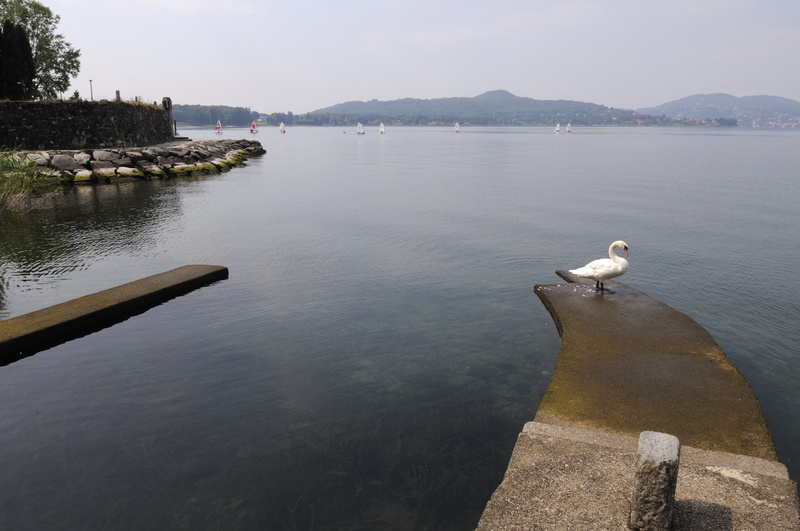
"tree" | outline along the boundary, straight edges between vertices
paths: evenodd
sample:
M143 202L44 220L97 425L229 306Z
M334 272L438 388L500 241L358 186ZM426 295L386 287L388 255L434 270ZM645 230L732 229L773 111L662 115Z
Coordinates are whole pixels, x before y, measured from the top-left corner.
M30 43L23 27L6 20L3 24L0 33L0 99L22 100L31 97L35 70Z
M35 74L29 96L34 99L47 99L56 98L70 86L70 79L76 76L80 69L80 52L67 43L64 37L56 32L60 17L45 6L33 0L0 0L0 21L8 20L23 28L29 39L35 70Z

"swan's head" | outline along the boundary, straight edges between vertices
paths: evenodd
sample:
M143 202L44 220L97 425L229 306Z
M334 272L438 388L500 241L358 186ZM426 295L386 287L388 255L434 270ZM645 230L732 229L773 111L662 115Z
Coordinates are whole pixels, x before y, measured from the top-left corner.
M629 251L627 244L623 241L619 240L621 241L617 241L612 244L612 249L615 248L620 248L624 251L627 256Z

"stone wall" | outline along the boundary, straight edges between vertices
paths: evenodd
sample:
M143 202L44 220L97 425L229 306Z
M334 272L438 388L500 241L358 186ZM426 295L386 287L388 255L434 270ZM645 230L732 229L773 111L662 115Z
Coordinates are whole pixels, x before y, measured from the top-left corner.
M173 135L170 113L158 105L110 101L91 102L79 101L24 102L0 101L0 149L21 150L77 149L140 146L152 145L172 140Z

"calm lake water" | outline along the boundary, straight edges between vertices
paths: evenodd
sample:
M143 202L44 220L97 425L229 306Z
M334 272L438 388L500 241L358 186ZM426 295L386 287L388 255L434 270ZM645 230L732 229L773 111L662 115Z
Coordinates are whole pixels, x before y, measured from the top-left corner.
M534 415L550 377L561 343L549 314L532 291L533 284L561 282L553 272L603 257L611 241L624 238L631 247L630 270L621 280L691 316L710 332L754 389L764 409L782 460L800 480L800 363L800 288L792 274L800 259L800 133L742 130L576 128L572 135L554 135L551 128L464 128L457 136L448 128L389 128L387 135L323 128L262 128L258 136L268 153L229 173L203 178L76 188L33 201L27 214L0 220L0 318L8 318L189 263L227 265L230 278L169 301L112 327L0 367L0 529L240 529L471 530L503 474L518 432ZM242 129L224 131L225 139L251 136ZM210 131L187 131L193 139L215 137Z

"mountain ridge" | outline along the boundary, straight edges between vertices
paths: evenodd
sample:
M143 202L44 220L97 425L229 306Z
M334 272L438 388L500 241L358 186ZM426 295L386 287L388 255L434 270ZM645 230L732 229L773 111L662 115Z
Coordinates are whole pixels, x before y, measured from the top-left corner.
M717 118L736 119L741 126L762 127L800 127L800 102L778 96L760 95L736 97L725 93L713 93L711 94L696 94L653 107L641 108L635 111L645 114L662 115L678 118L701 119Z
M363 117L363 121L407 119L411 116L425 117L434 122L460 121L478 124L536 125L570 121L576 125L702 125L737 124L748 127L800 127L800 102L776 96L753 96L737 97L722 93L707 95L698 94L653 107L637 109L617 109L597 104L570 100L542 100L517 96L506 90L500 89L485 92L473 97L454 97L429 99L407 98L383 101L377 100L344 102L308 113Z

